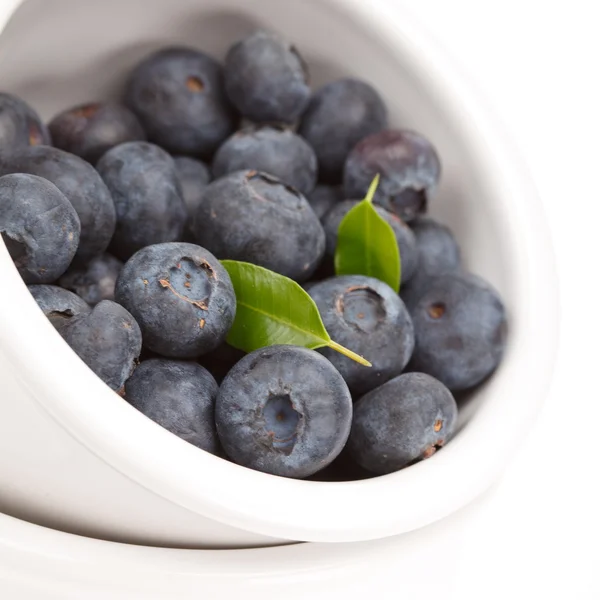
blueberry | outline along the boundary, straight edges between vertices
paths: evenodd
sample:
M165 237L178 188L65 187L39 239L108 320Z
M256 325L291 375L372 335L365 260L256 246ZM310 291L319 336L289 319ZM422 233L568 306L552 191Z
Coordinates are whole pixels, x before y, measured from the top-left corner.
M410 281L401 290L401 296L410 310L422 294L428 288L431 278L460 268L461 262L460 249L450 229L444 225L428 217L420 216L412 221L410 225L415 236L418 252L418 268Z
M365 82L354 79L342 79L327 84L315 93L302 119L299 132L315 150L318 159L320 180L336 184L342 181L343 170L346 159L356 144L364 138L387 127L387 109L381 98L374 88Z
M307 196L307 199L320 220L323 221L326 215L336 204L344 199L344 195L341 187L324 185L317 185L312 193Z
M108 189L94 168L84 160L72 154L47 146L36 146L22 149L0 159L0 174L15 173L27 173L45 178L53 183L68 199L76 211L81 224L81 236L75 260L82 264L105 251L115 231L116 213L112 197Z
M376 279L362 276L342 276L328 279L310 286L308 292L317 305L326 329L334 340L368 359L373 364L372 368L367 368L333 350L326 348L319 350L341 373L353 394L361 395L401 373L408 363L414 347L413 326L408 312L399 296L386 284Z
M181 241L194 243L194 236L192 230L192 218L199 204L202 200L205 189L212 179L211 172L208 166L202 161L193 158L182 156L174 157L177 177L181 188L182 196L186 205L188 216Z
M203 367L193 362L158 359L151 359L141 363L125 384L125 396L127 401L146 416L177 436L199 448L213 454L219 454L219 444L215 426L214 409L218 386L211 374Z
M51 133L54 146L74 154L93 164L97 162L107 150L124 142L146 140L146 135L136 116L127 108L121 104L109 102L99 102L73 107L55 116L49 124L49 129Z
M0 178L0 235L22 278L28 284L51 283L66 271L74 256L78 246L80 234L80 222L76 212L63 193L50 181L33 175L23 174L10 174Z
M298 192L269 175L254 171L241 171L226 176L210 184L205 192L203 200L194 217L194 232L198 243L207 248L221 259L232 259L254 263L300 281L309 278L321 260L325 247L325 235L318 219L305 198Z
M30 106L21 99L13 95L0 92L0 152L12 152L17 148L42 144L47 145L51 144L50 134L38 115Z
M505 309L499 295L487 282L472 274L455 272L439 276L432 280L426 292L421 295L411 312L415 330L415 349L410 366L411 370L425 372L438 379L453 391L465 390L478 384L494 371L501 359L505 347L507 323Z
M317 177L317 160L313 150L305 140L290 130L282 127L266 126L253 126L241 130L225 141L216 154L213 163L213 172L217 178L236 171L250 169L265 172L278 178L285 183L295 188L303 194L308 194L314 189Z
M145 346L150 350L164 356L174 358L193 358L212 351L223 342L234 320L236 304L232 283L226 271L214 256L204 248L186 243L166 243L149 246L139 251L125 264L118 278L115 293L116 300L128 309L139 323L143 333Z
M176 172L181 188L183 198L188 209L189 215L193 215L202 198L204 190L211 180L211 174L210 170L206 164L198 160L188 157L174 157Z
M182 47L164 48L152 54L139 64L132 72L126 86L125 102L140 120L150 140L174 154L192 155L208 159L219 146L236 128L237 118L229 104L224 89L222 66L208 55L194 49Z
M103 300L87 314L81 314L66 321L56 328L74 351L111 389L121 392L125 381L131 376L142 348L142 337L140 329L136 321L128 311L117 303L107 300Z
M364 198L375 175L380 174L381 178L374 201L400 217L407 222L426 210L429 199L440 179L441 167L437 153L431 143L421 135L411 131L385 130L366 137L356 145L348 157L344 169L344 185L347 198Z
M362 397L355 405L351 432L348 442L348 452L360 466L378 475L385 475L402 469L415 461L428 458L447 442L454 430L457 418L457 406L451 392L441 383L428 375L420 373L406 373L391 380Z
M274 33L262 30L258 30L232 47L227 56L225 66L225 83L227 92L230 99L244 117L258 123L278 122L291 124L297 121L306 108L310 99L310 91L307 66L295 47Z
M55 327L59 328L64 324L66 320L83 315L89 314L91 308L84 300L74 293L57 286L51 285L30 285L28 288L31 294L45 315Z
M278 345L256 350L240 360L223 381L217 397L215 415L218 434L227 456L237 463L250 468L279 476L304 478L320 470L333 461L345 445L349 433L352 415L352 403L350 394L342 377L328 361L316 352L299 347Z
M416 272L418 263L418 250L413 232L399 217L380 207L376 207L378 214L389 223L395 234L401 258L401 279L402 283L409 281ZM326 254L332 262L337 244L337 236L339 227L344 217L359 201L345 200L335 205L326 215L322 221L326 236Z
M108 254L104 254L94 258L84 266L71 266L58 282L60 286L75 293L91 305L96 305L102 300L114 300L114 290L117 278L123 266L123 262Z
M117 214L117 226L110 248L117 257L126 260L138 250L152 244L177 241L181 239L188 214L172 157L156 145L146 142L129 142L112 148L98 162L97 169L113 196Z

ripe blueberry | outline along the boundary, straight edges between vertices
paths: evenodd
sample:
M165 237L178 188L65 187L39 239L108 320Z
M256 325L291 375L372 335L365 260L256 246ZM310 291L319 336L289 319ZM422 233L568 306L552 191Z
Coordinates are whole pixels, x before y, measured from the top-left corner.
M138 322L143 333L145 347L165 357L180 358L194 358L212 351L223 342L234 320L236 305L234 290L228 273L211 253L196 245L185 243L166 243L149 246L139 251L128 260L118 278L115 291L115 299L128 309Z
M420 373L405 373L366 394L355 404L352 427L347 447L350 455L362 467L378 475L382 475L398 471L415 461L428 458L446 443L454 430L457 418L457 406L451 392L441 383L428 375Z
M342 276L328 279L311 285L307 291L316 303L325 326L332 339L368 359L372 364L372 368L367 368L331 349L325 348L318 350L327 357L342 375L354 395L361 395L401 373L410 359L414 346L413 326L408 312L399 296L386 284L376 279L362 276Z
M282 345L259 349L247 355L236 364L223 381L217 397L215 416L218 434L227 456L238 464L264 472L287 477L304 478L324 468L340 453L348 437L352 415L351 396L343 379L330 362L316 352L300 347Z
M429 199L440 179L441 167L437 153L431 143L421 135L411 131L384 130L366 137L358 143L347 158L344 171L344 185L347 198L364 198L373 179L379 173L381 177L380 184L373 200L407 222L426 210Z
M218 386L211 374L203 367L194 362L159 359L150 359L141 363L125 384L125 398L133 406L145 415L172 433L201 449L214 454L219 453L219 444L215 426L214 409Z

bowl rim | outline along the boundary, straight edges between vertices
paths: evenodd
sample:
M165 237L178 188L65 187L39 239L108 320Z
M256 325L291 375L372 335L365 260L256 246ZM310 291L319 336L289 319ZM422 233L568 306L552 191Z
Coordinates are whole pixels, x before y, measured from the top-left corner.
M386 537L419 528L450 514L474 499L491 485L530 428L544 400L549 385L558 342L558 287L551 244L540 201L518 152L476 88L459 71L445 50L437 46L419 21L404 7L372 6L359 0L328 0L364 28L373 29L392 54L408 57L429 80L426 85L444 106L448 118L461 123L461 136L476 153L478 162L507 217L505 225L511 281L519 310L510 316L511 328L507 358L497 374L485 384L487 399L456 438L440 453L428 460L394 474L364 481L327 483L278 478L236 465L199 450L146 419L98 379L61 339L38 308L18 274L3 244L0 244L0 269L8 294L0 295L0 347L8 364L39 405L66 432L112 468L153 493L191 511L224 524L274 538L319 542L350 542ZM45 343L31 342L44 336ZM190 479L195 471L203 476ZM374 505L378 510L363 510Z

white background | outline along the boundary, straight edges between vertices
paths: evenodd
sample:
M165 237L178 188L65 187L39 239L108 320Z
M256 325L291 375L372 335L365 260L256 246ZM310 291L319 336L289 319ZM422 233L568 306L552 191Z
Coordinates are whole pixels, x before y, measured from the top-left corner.
M600 36L598 32L598 3L594 0L408 0L404 3L423 20L467 71L472 73L524 151L542 198L552 232L561 287L561 345L553 386L545 409L534 431L499 485L442 540L429 566L430 577L420 590L431 590L437 571L450 575L448 598L600 598L598 571L600 564L600 450L598 432L600 421L600 332L598 302L600 267ZM420 583L407 573L410 588L417 592ZM445 567L441 554L450 550L453 555Z
M310 582L280 581L278 590L264 590L263 597L348 599L357 598L457 599L556 598L575 600L600 599L600 579L595 573L600 565L600 370L600 299L597 295L600 257L600 37L594 11L596 0L390 0L394 4L404 4L425 22L467 72L475 77L526 155L543 201L552 231L561 286L562 309L560 353L551 394L537 426L499 484L480 501L451 518L419 532L403 536L402 542L379 545L379 550L358 555L356 570L324 574ZM261 574L257 574L248 593L259 592ZM198 587L196 597L213 598Z

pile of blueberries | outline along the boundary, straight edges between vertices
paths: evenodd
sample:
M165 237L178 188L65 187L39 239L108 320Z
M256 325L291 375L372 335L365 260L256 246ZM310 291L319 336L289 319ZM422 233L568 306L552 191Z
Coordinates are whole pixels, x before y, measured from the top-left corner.
M312 93L307 66L295 47L276 34L258 30L229 49L224 66L200 50L173 46L148 55L128 76L121 102L96 102L65 110L45 125L30 106L12 94L0 93L0 233L15 265L37 303L67 343L104 382L150 419L197 447L250 468L277 475L328 481L388 474L432 455L453 435L458 411L453 394L476 387L499 366L506 340L506 313L499 295L488 283L462 269L458 244L447 227L424 215L440 177L441 165L432 143L415 132L388 128L386 106L375 89L365 81L341 78ZM236 314L236 295L221 258L254 263L300 282L314 300L332 339L372 361L369 369L332 350L273 344L247 354L225 343ZM377 173L382 177L373 202L395 233L403 266L400 296L383 282L361 275L335 276L333 262L338 227L347 212L361 200Z

